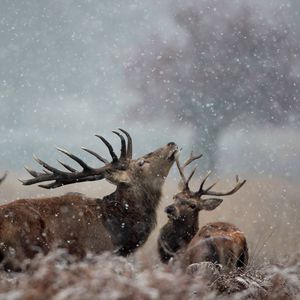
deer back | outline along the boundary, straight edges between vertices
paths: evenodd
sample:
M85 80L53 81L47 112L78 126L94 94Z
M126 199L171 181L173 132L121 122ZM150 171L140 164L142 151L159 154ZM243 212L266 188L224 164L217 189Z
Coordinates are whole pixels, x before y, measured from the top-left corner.
M191 264L207 261L220 264L227 269L231 270L235 268L244 268L248 262L248 249L246 239L244 233L239 230L235 225L224 222L214 222L206 225L201 228L190 242L182 258L182 264L186 267Z
M56 247L61 247L65 248L72 254L82 257L89 251L98 253L105 250L112 251L113 247L111 237L101 221L102 209L95 199L91 199L79 194L68 194L63 196L58 197L35 199L25 199L19 200L0 206L0 239L1 241L0 250L2 262L6 269L17 269L13 266L20 266L22 261L26 258L31 258L37 253L41 252L46 254L52 249Z

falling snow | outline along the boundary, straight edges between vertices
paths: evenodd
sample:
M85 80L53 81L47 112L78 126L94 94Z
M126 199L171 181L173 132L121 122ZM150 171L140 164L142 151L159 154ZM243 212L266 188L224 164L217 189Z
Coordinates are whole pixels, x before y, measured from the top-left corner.
M180 177L174 166L165 183L163 198L157 211L157 225L148 241L136 254L124 259L105 254L98 256L91 254L81 262L59 250L51 252L49 256L35 258L24 274L7 274L0 270L0 299L42 299L39 289L52 299L190 299L228 297L227 293L237 293L235 299L279 297L292 300L299 293L299 280L300 216L299 188L300 166L300 2L293 0L234 0L98 1L94 0L74 1L55 1L5 0L0 2L0 121L0 193L2 204L17 199L59 196L67 192L80 192L99 201L116 189L111 183L102 181L76 184L49 191L24 186L16 179L25 177L24 165L37 169L32 159L33 154L56 166L62 157L53 147L67 148L95 168L102 166L99 161L81 150L81 145L94 150L107 158L107 149L92 135L100 134L106 137L119 126L129 131L134 139L134 159L173 140L182 149L180 159L187 157L191 150L203 154L191 184L198 189L200 180L211 169L211 181L220 179L217 186L222 191L232 186L236 174L247 181L243 189L222 203L216 211L199 213L199 226L214 221L234 222L245 234L248 240L251 265L245 274L221 274L209 287L200 274L187 274L172 267L166 267L159 262L156 243L159 229L166 221L165 207L172 202ZM80 211L78 215L72 215L72 221L83 224L85 211ZM67 213L67 207L53 213L56 219ZM6 210L3 218L13 223L14 215ZM131 207L124 200L121 207L129 214ZM119 149L119 139L112 139L113 149ZM122 231L126 231L129 224L119 221ZM0 251L5 246L0 232ZM1 181L2 176L7 169L9 175ZM31 231L30 224L25 223L24 227ZM148 167L146 158L142 164ZM16 249L10 248L13 256Z

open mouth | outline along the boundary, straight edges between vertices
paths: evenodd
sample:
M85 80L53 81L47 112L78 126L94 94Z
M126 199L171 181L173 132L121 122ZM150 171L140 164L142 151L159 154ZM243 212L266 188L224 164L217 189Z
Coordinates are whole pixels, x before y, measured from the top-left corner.
M174 161L177 153L179 153L178 147L176 145L176 148L172 150L167 158L169 161Z

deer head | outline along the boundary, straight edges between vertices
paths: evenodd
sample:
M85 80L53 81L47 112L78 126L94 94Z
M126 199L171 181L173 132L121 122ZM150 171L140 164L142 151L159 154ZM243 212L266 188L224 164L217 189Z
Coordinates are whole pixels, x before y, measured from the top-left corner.
M57 150L68 156L83 168L79 171L67 164L60 161L58 162L68 171L63 171L50 165L34 156L35 161L43 167L43 172L37 172L27 167L24 168L34 177L27 180L20 180L25 185L29 185L44 182L53 181L50 183L38 186L48 189L59 187L65 185L79 182L100 180L105 179L115 185L120 186L129 186L154 184L159 180L163 182L175 160L176 153L178 152L178 148L176 144L172 142L168 143L167 145L137 159L132 159L132 139L128 132L122 129L118 129L127 137L127 144L123 135L116 131L112 131L120 138L121 144L121 149L119 157L116 155L112 146L103 136L96 135L107 147L112 158L111 162L101 156L97 153L84 147L82 149L95 157L105 165L99 168L94 168L88 165L78 157L64 149L57 148Z
M185 167L189 165L193 161L200 158L203 155L194 156L192 152L187 161L181 166L177 155L176 162L181 178L179 185L181 191L173 197L174 203L166 207L165 211L170 219L174 221L183 222L190 222L191 224L198 221L198 217L199 211L204 210L213 210L221 204L223 200L220 198L211 197L209 198L202 198L205 196L214 196L218 197L231 195L238 191L241 187L245 184L246 180L240 182L238 176L236 176L236 184L233 189L227 192L216 192L211 190L217 183L211 184L208 188L204 189L204 185L210 174L210 171L202 181L199 188L197 192L191 191L189 185L190 181L194 174L197 168L194 168L188 178L185 177L184 172Z

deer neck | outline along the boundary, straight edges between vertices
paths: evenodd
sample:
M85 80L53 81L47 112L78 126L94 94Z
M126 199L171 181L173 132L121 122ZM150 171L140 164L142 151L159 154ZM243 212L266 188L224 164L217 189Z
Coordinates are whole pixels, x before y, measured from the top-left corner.
M176 222L173 224L174 228L174 232L176 232L178 236L179 237L183 240L189 243L198 231L199 230L199 226L198 221L197 222L189 224L185 224L181 222Z
M170 258L174 256L175 253L184 249L189 243L198 231L198 224L195 224L188 226L182 222L177 222L174 220L169 220L168 223L163 226L160 233L160 237L159 241L162 260L165 262L169 261Z
M146 187L139 186L129 187L117 187L116 191L110 195L103 198L103 203L105 207L103 218L104 225L110 233L116 249L116 253L122 255L127 255L131 253L145 242L156 224L156 209L159 203L161 195L161 188L150 189Z

